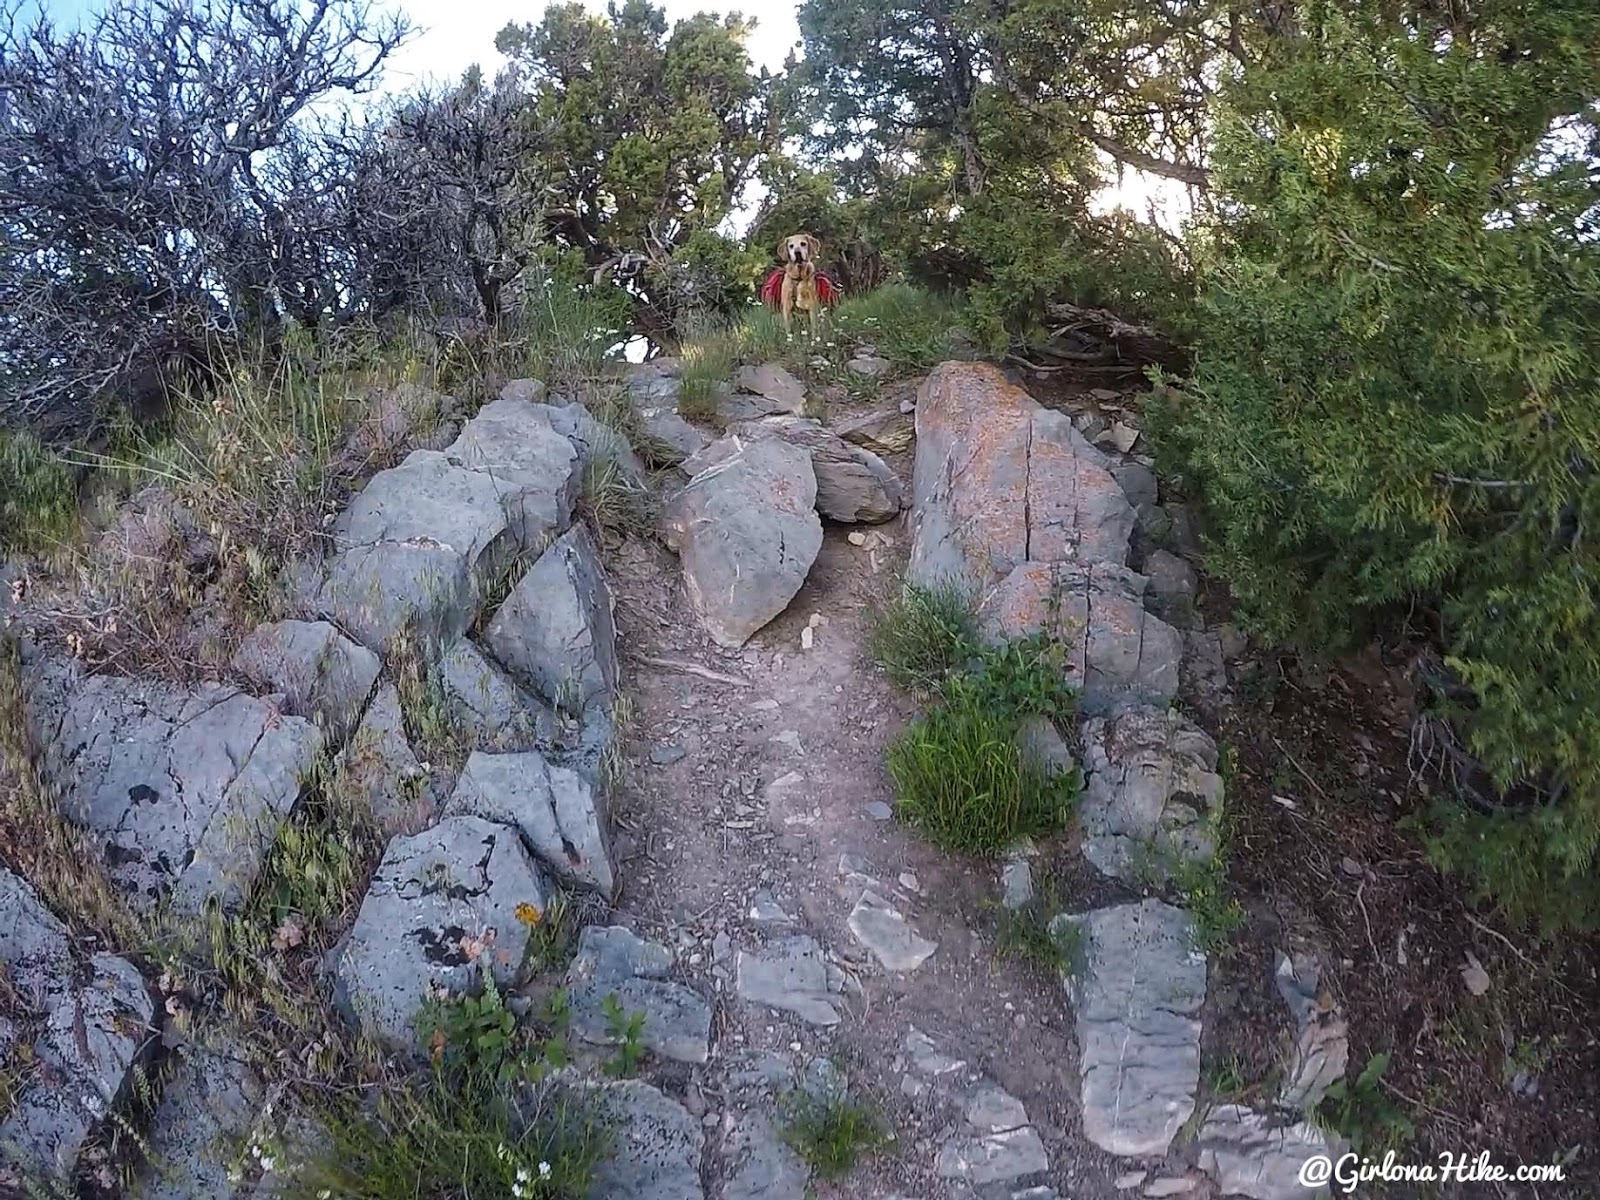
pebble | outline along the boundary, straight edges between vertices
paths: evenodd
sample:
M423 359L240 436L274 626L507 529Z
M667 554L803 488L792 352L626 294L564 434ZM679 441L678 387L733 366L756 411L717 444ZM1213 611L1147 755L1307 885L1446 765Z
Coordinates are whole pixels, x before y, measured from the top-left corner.
M867 541L867 537L865 533L860 531L853 531L847 535L847 539L851 545L859 547L864 546Z
M893 813L891 806L887 802L876 801L869 804L866 810L869 817L876 821L887 821L892 819Z
M652 763L659 766L665 766L674 764L680 761L685 757L687 752L680 744L664 744L653 747L649 756Z
M809 625L802 629L800 641L802 650L808 651L812 649L814 644L814 631L813 627Z
M898 875L898 881L902 887L911 892L920 894L920 887L918 878L914 873L908 872L903 872Z

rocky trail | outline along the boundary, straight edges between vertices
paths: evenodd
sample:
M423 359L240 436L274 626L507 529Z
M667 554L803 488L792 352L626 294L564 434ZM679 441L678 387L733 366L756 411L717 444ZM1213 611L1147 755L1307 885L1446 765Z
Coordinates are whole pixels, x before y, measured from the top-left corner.
M96 674L40 645L25 654L28 717L67 816L104 846L113 886L133 911L187 914L244 903L322 756L381 821L388 843L353 922L306 971L391 1054L411 1054L411 1022L431 990L472 988L479 960L523 1004L556 985L566 988L580 1074L628 1039L610 1010L642 1014L638 1078L590 1084L616 1135L593 1195L611 1200L1099 1200L1117 1195L1299 1197L1298 1166L1327 1142L1303 1116L1345 1070L1343 1020L1318 989L1314 955L1283 953L1274 979L1294 1041L1274 1105L1203 1107L1198 1099L1209 963L1169 876L1209 856L1222 787L1214 742L1173 704L1180 693L1223 698L1225 631L1188 628L1195 575L1182 556L1181 511L1163 509L1130 427L1043 408L991 366L952 362L875 410L809 411L804 386L776 367L745 373L722 397L734 425L715 443L677 417L672 365L639 367L625 384L656 453L683 463L658 489L664 536L598 540L577 515L584 467L604 454L634 472L633 454L579 405L526 380L368 483L336 523L337 555L300 579L297 617L255 632L234 661L240 683L187 686ZM160 1045L167 1079L147 1129L154 1160L135 1191L153 1197L266 1195L307 1133L261 1105L275 1084L236 1044L207 1049L171 1032L180 1005L122 957L82 955L25 881L0 873L19 919L0 934L7 979L38 1003L3 1033L47 1068L23 1079L0 1134L9 1169L66 1173ZM1048 754L1080 761L1088 781L1072 834L989 861L943 854L895 819L885 749L916 711L866 653L873 612L912 583L957 575L977 585L984 631L997 640L1043 631L1062 641L1084 714L1080 728L1041 731ZM841 1179L821 1179L783 1137L795 1095L846 1096L876 1112L888 1140ZM519 955L500 952L565 889L585 899L576 956L557 979L528 979ZM1064 974L1001 952L1002 914L1030 904L1057 928L1077 924L1083 962ZM440 756L401 668L413 639L426 648L432 699L461 754ZM264 1122L280 1152L223 1172L215 1145L262 1144Z

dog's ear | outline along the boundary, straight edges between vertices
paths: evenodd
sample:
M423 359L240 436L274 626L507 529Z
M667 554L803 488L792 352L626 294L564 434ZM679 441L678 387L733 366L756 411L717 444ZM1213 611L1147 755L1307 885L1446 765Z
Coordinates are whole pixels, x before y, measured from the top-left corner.
M815 264L820 261L822 246L821 240L811 234L804 235L810 247L810 258L813 264Z
M784 236L777 244L776 251L776 256L779 262L786 263L788 258L787 249L789 238Z

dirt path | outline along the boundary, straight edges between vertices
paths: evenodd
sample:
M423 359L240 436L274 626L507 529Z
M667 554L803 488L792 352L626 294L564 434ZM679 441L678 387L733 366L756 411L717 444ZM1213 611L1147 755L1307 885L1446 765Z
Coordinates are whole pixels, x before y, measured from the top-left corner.
M865 649L873 606L899 588L907 546L903 518L876 530L889 544L857 548L842 529L830 529L807 584L786 613L738 652L722 651L707 639L682 592L675 558L653 543L632 540L611 558L631 715L625 776L615 803L622 918L677 948L705 995L716 997L718 1034L702 1088L715 1097L724 1063L746 1049L830 1057L847 1072L853 1091L870 1096L895 1136L887 1152L817 1195L857 1200L974 1195L935 1172L940 1148L958 1134L959 1110L908 1072L907 1036L914 1028L932 1039L939 1052L967 1064L950 1078L957 1091L986 1075L1022 1101L1049 1154L1048 1182L1079 1200L1109 1195L1115 1168L1076 1133L1076 1052L1061 984L1032 963L998 958L993 933L999 917L997 864L946 856L888 817L892 793L885 765L885 747L915 711L872 664ZM830 1029L813 1026L736 996L733 959L798 932L813 936L843 971L842 1021ZM886 971L849 931L848 914L868 889L888 900L937 951L909 974ZM759 918L769 900L791 920ZM801 633L820 614L806 650Z

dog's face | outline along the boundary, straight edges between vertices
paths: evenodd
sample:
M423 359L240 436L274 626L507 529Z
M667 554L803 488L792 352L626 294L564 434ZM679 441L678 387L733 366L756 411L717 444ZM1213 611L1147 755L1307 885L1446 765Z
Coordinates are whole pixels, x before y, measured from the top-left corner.
M795 264L815 263L820 254L821 242L810 234L795 234L783 239L778 245L778 259L786 265Z

